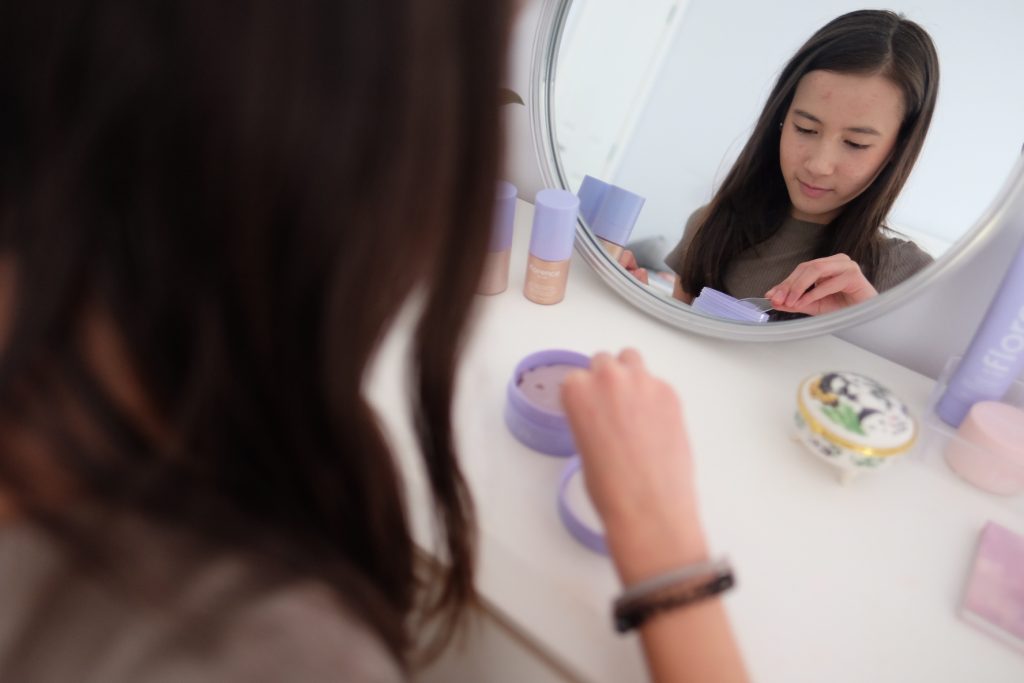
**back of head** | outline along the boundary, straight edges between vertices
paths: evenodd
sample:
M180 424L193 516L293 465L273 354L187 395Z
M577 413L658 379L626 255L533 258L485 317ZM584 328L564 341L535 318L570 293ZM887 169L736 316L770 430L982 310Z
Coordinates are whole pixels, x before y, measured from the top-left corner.
M320 577L333 583L399 654L406 646L403 623L414 599L413 552L395 466L362 388L366 365L410 291L422 287L424 304L415 345L412 407L451 562L440 600L447 607L463 605L471 592L471 509L452 454L449 412L455 358L486 248L499 151L497 86L503 74L509 7L503 2L404 0L341 2L334 0L142 3L131 0L37 0L4 4L0 11L0 256L15 282L0 360L0 484L22 513L60 529L68 540L87 548L97 532L72 513L89 507L106 515L124 512L196 534L212 544L256 554L288 574Z
M894 83L903 95L904 116L891 157L873 183L859 196L849 203L831 225L829 243L821 245L820 254L846 252L870 274L877 256L878 231L904 185L921 151L937 100L939 77L938 57L929 35L917 24L889 10L859 10L840 16L826 24L806 41L782 69L751 136L712 202L704 225L714 224L700 240L706 253L687 256L686 280L695 288L700 282L718 288L724 287L721 265L742 251L769 238L789 211L789 198L779 168L779 126L788 111L801 79L811 72L820 70L843 74L880 75ZM738 216L735 221L728 220L726 213Z

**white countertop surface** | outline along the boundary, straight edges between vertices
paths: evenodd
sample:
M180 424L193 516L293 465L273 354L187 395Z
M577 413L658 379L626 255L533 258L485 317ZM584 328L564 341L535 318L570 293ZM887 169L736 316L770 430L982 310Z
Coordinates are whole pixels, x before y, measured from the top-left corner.
M728 342L683 333L635 311L608 288L574 255L565 301L553 306L538 306L521 296L533 206L518 202L510 287L502 295L479 298L479 311L462 362L454 414L460 457L475 497L480 531L479 594L494 613L581 682L646 681L636 637L618 637L611 628L610 603L619 588L609 561L580 546L562 527L555 508L556 483L566 461L529 450L510 435L503 422L506 385L517 362L532 351L562 347L587 353L633 347L642 353L650 370L672 383L682 398L694 454L704 526L713 549L732 558L739 585L724 598L753 680L771 682L1024 682L1024 655L965 624L956 615L980 529L989 518L1024 533L1024 517L1000 501L974 490L948 472L908 457L841 487L834 472L790 437L796 387L805 376L827 370L851 370L876 378L922 414L934 381L832 336L770 345ZM422 491L412 436L404 417L403 346L410 318L406 310L382 351L368 386L410 480L410 505L419 542L429 546L430 510Z

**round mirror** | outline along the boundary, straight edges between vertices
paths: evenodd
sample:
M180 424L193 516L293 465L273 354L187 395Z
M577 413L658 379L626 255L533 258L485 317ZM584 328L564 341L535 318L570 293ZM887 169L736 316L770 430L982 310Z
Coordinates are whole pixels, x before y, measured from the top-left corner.
M646 285L630 275L607 251L608 242L597 238L583 219L577 231L578 247L587 261L610 286L640 308L678 327L720 338L776 341L822 334L865 321L901 305L967 260L1002 224L1010 201L1024 190L1024 167L1019 162L1024 134L1024 92L991 73L1012 74L1024 67L1024 45L1015 33L1024 22L1024 3L1008 0L966 6L958 2L899 2L890 7L926 30L935 44L941 73L937 104L920 156L884 223L890 232L935 259L917 273L874 297L835 312L768 324L738 322L708 314L713 308L687 305L672 296L679 265L677 248L689 217L712 200L753 131L783 67L812 34L833 19L859 7L843 0L783 4L705 0L649 0L643 3L622 3L617 0L549 0L543 9L534 63L533 129L546 185L578 192L587 175L645 199L625 246L648 271Z

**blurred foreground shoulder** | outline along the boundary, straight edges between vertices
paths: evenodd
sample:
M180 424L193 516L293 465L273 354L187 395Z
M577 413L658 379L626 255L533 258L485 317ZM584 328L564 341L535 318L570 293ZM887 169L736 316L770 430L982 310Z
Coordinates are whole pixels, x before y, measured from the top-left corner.
M377 683L396 683L405 680L397 664L377 637L356 617L342 607L326 586L309 582L282 587L237 612L225 635L222 652L218 658L223 665L211 668L210 675L202 680L235 682L274 683L279 681ZM167 681L182 679L167 677Z
M126 535L126 542L136 550L131 556L121 556L121 578L96 577L77 570L57 543L31 527L20 525L16 528L0 528L0 575L5 577L5 606L0 612L0 681L103 683L395 683L405 680L401 667L373 630L349 610L327 584L312 580L267 580L257 563L228 556L189 555L187 547L170 545L161 533Z

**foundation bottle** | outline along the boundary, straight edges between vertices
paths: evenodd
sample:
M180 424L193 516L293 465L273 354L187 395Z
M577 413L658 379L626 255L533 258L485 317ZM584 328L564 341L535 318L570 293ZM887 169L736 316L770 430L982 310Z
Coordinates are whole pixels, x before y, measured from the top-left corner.
M601 202L594 213L593 219L587 223L602 245L612 258L617 260L625 248L640 212L646 202L643 197L613 185L606 190Z
M559 303L564 297L573 246L579 207L579 198L566 190L546 189L537 193L524 289L524 295L533 302L547 305Z
M508 285L510 258L513 234L517 188L507 181L499 181L497 187L496 203L492 223L491 241L485 259L483 273L477 289L477 294L492 295L504 292Z

